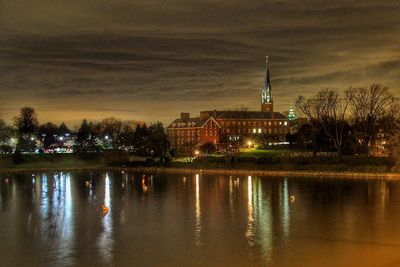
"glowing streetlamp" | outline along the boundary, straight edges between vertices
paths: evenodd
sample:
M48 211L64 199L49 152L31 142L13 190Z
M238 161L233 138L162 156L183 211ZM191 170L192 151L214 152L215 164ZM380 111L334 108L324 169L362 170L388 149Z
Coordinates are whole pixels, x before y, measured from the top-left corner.
M197 149L195 152L196 157L197 156L199 155L199 151Z
M253 145L252 141L249 140L247 143L247 144L249 148Z

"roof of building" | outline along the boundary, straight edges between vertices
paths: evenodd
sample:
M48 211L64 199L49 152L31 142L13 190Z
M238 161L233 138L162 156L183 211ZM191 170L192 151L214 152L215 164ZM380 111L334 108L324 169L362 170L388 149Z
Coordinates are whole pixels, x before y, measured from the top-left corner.
M208 113L216 119L287 119L287 117L283 114L279 112L271 112L251 111L202 111ZM272 116L273 113L273 118Z
M176 119L166 128L186 128L201 127L211 118L209 117L208 117L203 119L199 118L187 118L181 119L183 118Z

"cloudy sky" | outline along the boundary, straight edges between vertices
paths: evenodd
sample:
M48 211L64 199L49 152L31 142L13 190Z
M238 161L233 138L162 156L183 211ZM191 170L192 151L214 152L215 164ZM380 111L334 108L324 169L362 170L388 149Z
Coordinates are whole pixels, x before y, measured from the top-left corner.
M400 6L399 0L373 1L321 1L299 0L293 1L179 0L0 0L0 117L10 121L21 106L30 105L38 111L40 121L68 122L71 126L84 118L96 120L111 116L132 120L157 121L167 123L184 110L197 115L200 110L232 108L241 104L258 111L264 72L265 54L270 55L272 87L276 110L285 111L298 94L309 95L326 86L341 89L352 86L363 86L376 81L389 86L395 94L400 95Z

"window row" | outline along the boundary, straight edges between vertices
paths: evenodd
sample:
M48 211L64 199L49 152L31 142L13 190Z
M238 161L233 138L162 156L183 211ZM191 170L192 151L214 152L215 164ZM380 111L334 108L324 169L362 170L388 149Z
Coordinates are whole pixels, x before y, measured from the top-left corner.
M289 122L285 121L255 121L251 122L247 121L237 121L239 122L234 121L230 122L231 121L223 122L224 121L220 122L221 126L247 126L267 126L275 125L273 126L282 125L287 126Z
M263 128L244 129L240 129L232 130L228 128L229 129L221 129L221 133L224 134L236 133L239 134L253 134L270 133L268 134L277 133L286 133L289 131L285 128L283 129L281 128L273 128L275 129L270 128L266 129L267 128L261 129Z

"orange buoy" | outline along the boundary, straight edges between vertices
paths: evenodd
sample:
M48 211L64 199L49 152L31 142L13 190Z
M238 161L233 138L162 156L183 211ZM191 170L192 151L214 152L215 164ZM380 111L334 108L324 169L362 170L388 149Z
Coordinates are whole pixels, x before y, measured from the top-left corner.
M103 217L107 215L109 212L109 208L107 206L103 205L102 208Z

